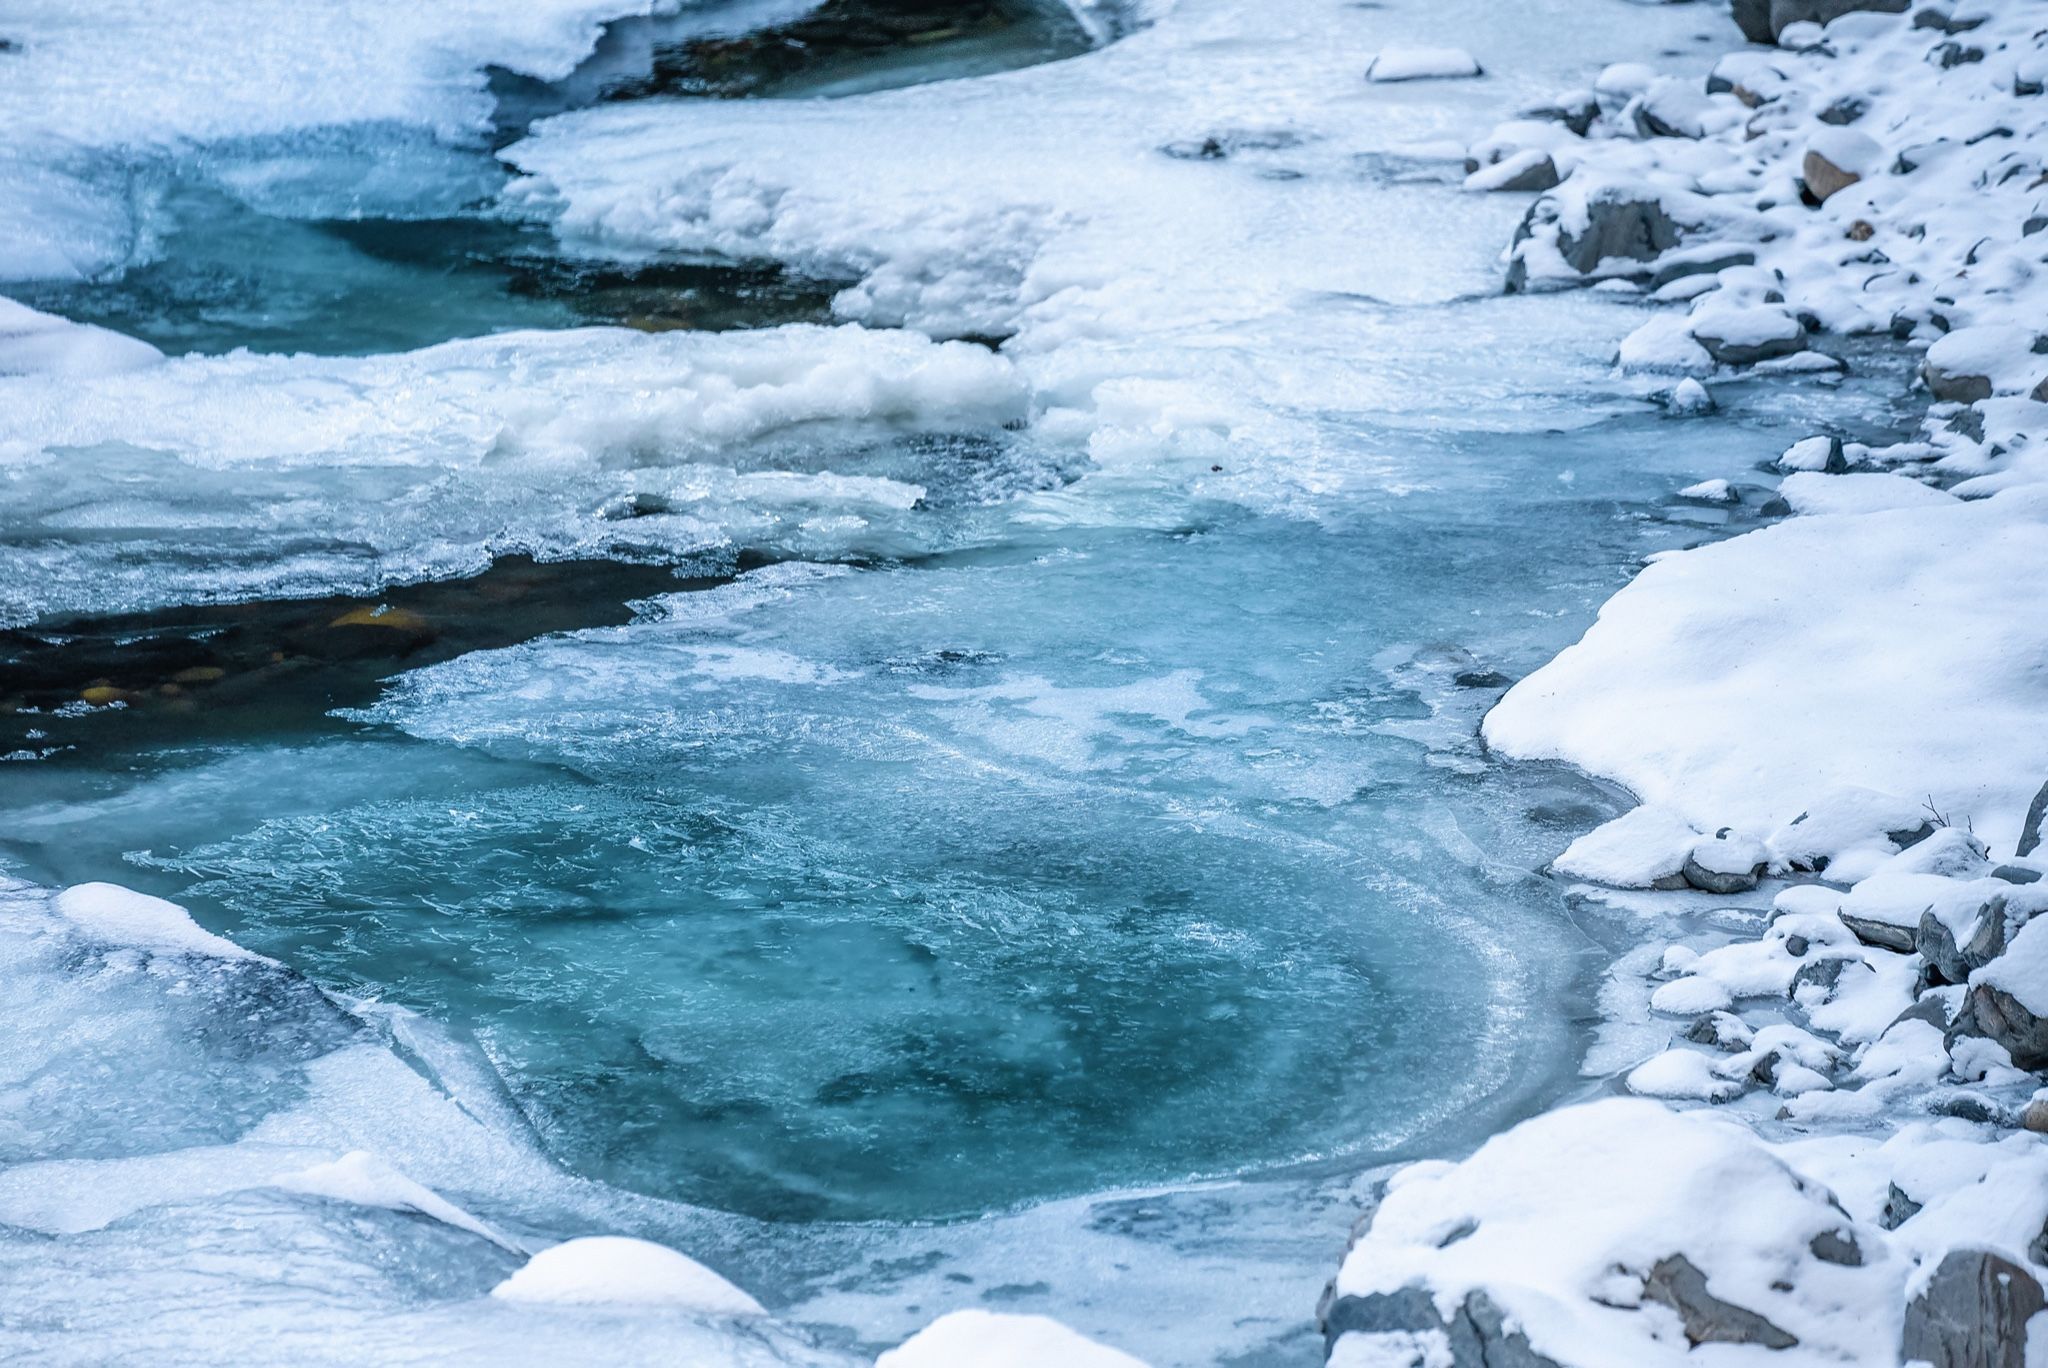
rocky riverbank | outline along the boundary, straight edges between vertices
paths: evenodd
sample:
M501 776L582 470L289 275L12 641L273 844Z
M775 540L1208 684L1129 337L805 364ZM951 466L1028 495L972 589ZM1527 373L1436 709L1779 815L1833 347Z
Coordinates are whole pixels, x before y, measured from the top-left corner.
M1498 753L1566 761L1629 786L1645 804L1572 844L1551 867L1586 911L1634 921L1645 947L1616 965L1588 1074L1617 1096L1556 1110L1499 1135L1462 1163L1420 1163L1396 1173L1357 1237L1322 1307L1331 1363L1356 1368L1769 1361L2024 1366L2048 1355L2048 917L2048 617L2037 592L2048 556L2048 276L2048 13L2035 6L1901 6L1736 4L1747 46L1720 59L1704 83L1631 64L1504 125L1471 152L1470 190L1540 190L1506 257L1510 291L1589 286L1656 305L1616 358L1680 414L1711 409L1715 385L1744 375L1839 372L1841 338L1880 333L1920 353L1926 416L1910 439L1879 447L1803 432L1777 462L1779 523L1731 540L1657 558L1571 650L1509 691L1483 726ZM1707 500L1743 497L1723 484L1687 491Z

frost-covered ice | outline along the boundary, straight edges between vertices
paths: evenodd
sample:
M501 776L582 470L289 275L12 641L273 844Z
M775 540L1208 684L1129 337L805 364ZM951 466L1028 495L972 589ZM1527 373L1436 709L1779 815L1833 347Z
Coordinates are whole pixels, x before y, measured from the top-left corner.
M904 517L926 491L909 480L837 473L789 450L797 438L867 447L920 433L995 432L1029 414L1028 388L1008 361L975 346L851 328L791 328L742 334L640 333L618 328L507 334L378 358L311 358L245 354L174 359L100 378L86 402L63 369L0 378L9 423L0 435L0 470L9 477L12 532L29 540L0 596L0 622L219 599L375 590L393 582L479 571L492 556L520 550L558 557L635 547L676 558L778 534L828 556ZM621 522L622 506L654 513Z

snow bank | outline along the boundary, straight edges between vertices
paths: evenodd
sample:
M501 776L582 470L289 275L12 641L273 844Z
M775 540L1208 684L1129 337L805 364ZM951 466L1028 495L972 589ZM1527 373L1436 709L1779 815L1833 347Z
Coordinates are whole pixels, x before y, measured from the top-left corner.
M1706 547L1662 557L1606 605L1584 639L1509 691L1483 724L1487 742L1510 756L1570 760L1705 828L1727 824L1764 832L1796 816L1809 798L1828 788L1856 786L1895 795L1924 794L1996 845L2012 846L2029 800L2048 772L2048 673L2048 620L2035 603L2033 576L2048 554L2048 492L2027 490L1968 505L1940 499L1896 511L1805 517Z
M595 1236L573 1239L540 1252L489 1294L505 1301L545 1304L659 1305L680 1307L718 1316L758 1316L766 1313L757 1301L718 1274L672 1249L645 1240L616 1236Z
M112 884L95 882L72 886L55 895L50 905L60 916L93 939L109 945L167 955L191 955L220 960L268 961L236 944L202 929L181 906Z
M162 360L162 353L152 345L105 328L73 322L34 310L8 299L0 298L0 377L40 374L73 377L107 374L151 365Z
M1425 1309L1444 1325L1492 1318L1496 1334L1575 1368L1639 1368L1688 1362L1692 1341L1710 1339L1799 1349L1775 1362L1884 1362L1896 1337L1894 1310L1907 1269L1887 1249L1881 1232L1849 1216L1830 1195L1741 1126L1675 1114L1648 1101L1608 1100L1542 1115L1492 1139L1461 1164L1416 1165L1397 1174L1335 1279L1325 1321L1336 1336L1428 1331L1429 1324L1383 1324L1388 1318ZM1426 1304L1401 1304L1411 1287L1426 1293Z
M1064 1368L1145 1368L1140 1360L1088 1338L1047 1317L968 1310L945 1314L902 1344L880 1355L875 1368L1038 1368L1056 1363Z

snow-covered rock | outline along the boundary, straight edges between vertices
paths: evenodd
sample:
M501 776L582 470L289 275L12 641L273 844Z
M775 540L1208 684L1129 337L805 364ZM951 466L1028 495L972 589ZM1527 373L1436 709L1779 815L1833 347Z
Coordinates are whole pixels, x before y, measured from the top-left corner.
M1425 79L1469 78L1483 74L1483 69L1471 53L1461 48L1447 46L1389 45L1377 54L1367 68L1367 79L1379 83L1398 82Z

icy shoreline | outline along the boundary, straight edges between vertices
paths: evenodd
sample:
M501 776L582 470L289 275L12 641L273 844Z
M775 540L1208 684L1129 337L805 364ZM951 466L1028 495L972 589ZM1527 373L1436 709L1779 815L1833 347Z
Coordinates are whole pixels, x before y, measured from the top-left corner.
M1332 1284L1322 1314L1333 1366L1383 1368L1761 1361L2029 1365L2048 1361L2048 1079L2048 851L2048 614L2037 599L2048 539L2041 422L2048 413L2042 86L2048 31L2025 7L1866 13L1778 4L1738 16L1777 40L1728 55L1705 85L1623 66L1475 147L1469 189L1544 188L1510 250L1510 287L1640 291L1666 307L1620 345L1624 370L1666 377L1674 412L1712 407L1708 381L1738 372L1834 370L1829 337L1882 331L1921 352L1929 403L1918 439L1873 449L1824 433L1792 444L1778 463L1788 521L1692 551L1664 555L1610 602L1582 641L1508 692L1482 729L1498 753L1566 761L1629 786L1646 803L1564 850L1552 868L1586 904L1641 923L1646 947L1616 965L1589 1074L1638 1097L1563 1107L1500 1134L1464 1162L1418 1164L1393 1177Z

